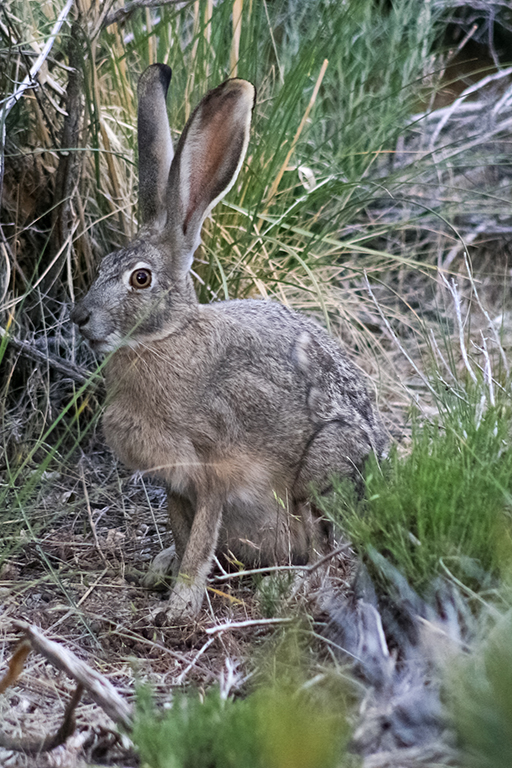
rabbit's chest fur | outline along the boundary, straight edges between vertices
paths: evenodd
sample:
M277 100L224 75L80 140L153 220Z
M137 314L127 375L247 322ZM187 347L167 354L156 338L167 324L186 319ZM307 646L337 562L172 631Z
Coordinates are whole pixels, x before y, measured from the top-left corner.
M311 421L306 411L297 410L297 401L305 401L306 387L288 353L284 354L278 339L270 346L267 338L227 317L203 308L199 317L180 333L146 347L123 348L113 355L107 366L107 388L110 396L103 422L107 441L123 462L133 469L148 471L164 480L175 492L194 497L197 486L215 484L227 500L237 498L246 505L254 495L268 494L271 488L284 493L292 481L301 452L311 430Z

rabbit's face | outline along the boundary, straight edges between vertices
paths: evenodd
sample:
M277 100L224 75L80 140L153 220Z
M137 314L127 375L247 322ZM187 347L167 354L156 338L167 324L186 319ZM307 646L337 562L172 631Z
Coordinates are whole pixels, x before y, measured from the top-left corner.
M198 309L190 275L194 252L200 241L201 226L206 216L235 183L247 149L255 89L248 81L236 79L227 80L207 94L193 112L184 129L174 156L165 101L172 71L164 64L154 64L145 71L139 81L138 133L140 210L142 227L136 239L124 249L106 256L101 265L99 275L89 292L76 306L70 316L94 350L101 353L110 352L122 346L135 347L165 338L183 327Z
M101 264L98 277L86 296L75 307L70 317L79 327L80 331L94 351L103 354L124 346L134 347L166 337L182 325L188 312L195 306L195 296L189 279L181 280L173 276L165 246L149 242L146 236L143 242L138 238L125 249L107 255Z

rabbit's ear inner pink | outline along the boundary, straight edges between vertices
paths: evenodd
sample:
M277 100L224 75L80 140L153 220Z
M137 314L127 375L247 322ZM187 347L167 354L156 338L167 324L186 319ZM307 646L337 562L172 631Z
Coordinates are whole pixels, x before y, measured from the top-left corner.
M193 254L199 243L201 226L206 216L234 184L240 170L248 145L252 112L255 96L254 86L245 80L230 79L206 94L191 116L181 136L170 171L167 198L168 214L166 231L178 268L185 273L191 266Z
M150 66L142 73L138 83L138 146L139 168L139 201L141 222L143 226L148 225L158 229L162 228L165 222L167 212L166 205L166 195L169 172L173 156L173 150L166 105L166 99L172 73L171 68L164 64L155 64Z

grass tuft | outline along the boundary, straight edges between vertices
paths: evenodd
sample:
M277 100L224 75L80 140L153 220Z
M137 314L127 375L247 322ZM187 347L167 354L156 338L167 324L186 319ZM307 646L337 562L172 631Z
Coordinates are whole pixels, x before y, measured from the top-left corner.
M392 446L389 457L378 466L375 460L370 460L365 476L365 499L358 499L352 487L338 485L334 498L325 503L325 507L352 542L358 554L367 559L373 549L388 558L403 574L412 586L424 594L437 575L448 575L472 588L489 586L488 579L495 581L509 567L512 545L511 503L512 499L512 453L510 449L510 432L512 425L512 412L509 404L488 408L484 414L479 413L480 399L454 407L432 422L413 424L410 450L405 454L396 444Z
M203 696L193 693L178 693L174 696L171 708L165 712L158 712L148 689L139 689L135 726L131 737L139 750L142 760L151 768L279 768L336 768L343 754L348 730L342 698L317 686L300 686L277 681L273 684L264 685L243 699L234 699L229 696L223 696L217 687L212 688Z
M455 721L461 755L461 763L468 768L509 768L512 752L512 617L509 612L499 620L484 643L469 658L461 659L451 671L447 688Z

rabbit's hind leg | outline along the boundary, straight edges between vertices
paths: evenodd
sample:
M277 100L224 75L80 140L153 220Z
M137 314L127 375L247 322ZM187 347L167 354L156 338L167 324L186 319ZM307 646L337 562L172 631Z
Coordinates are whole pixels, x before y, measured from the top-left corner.
M334 541L332 525L322 514L315 504L313 496L316 491L320 496L327 495L331 490L334 477L348 477L355 483L356 487L360 486L362 480L361 469L371 448L368 438L362 430L352 426L340 419L326 423L318 430L308 445L301 462L293 488L293 495L296 500L297 508L301 510L301 515L307 528L310 542L310 564L333 549Z
M333 477L349 477L357 486L361 480L361 470L367 457L372 450L369 439L363 430L347 423L342 419L329 421L319 429L308 445L301 462L294 486L294 497L299 499L310 496L312 486L321 495L328 493L332 486Z

